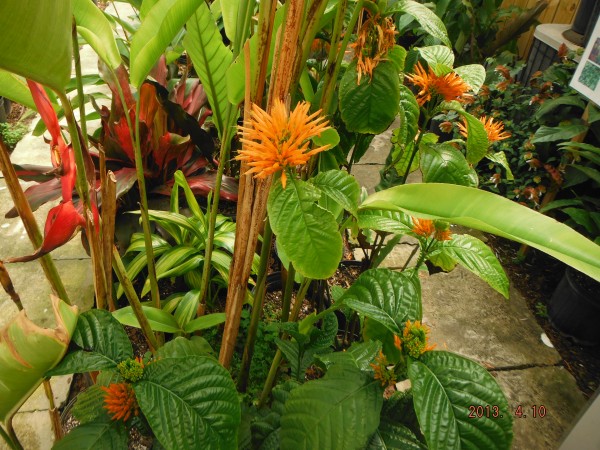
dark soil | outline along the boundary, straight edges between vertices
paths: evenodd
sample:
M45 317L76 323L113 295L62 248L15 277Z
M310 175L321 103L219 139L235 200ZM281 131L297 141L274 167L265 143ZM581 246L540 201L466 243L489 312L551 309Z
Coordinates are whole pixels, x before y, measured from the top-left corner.
M600 387L600 346L588 347L577 344L570 338L563 335L550 324L546 312L547 303L561 279L566 267L563 263L545 254L534 249L529 249L525 261L519 262L518 255L519 245L501 238L493 236L489 236L488 244L492 247L507 273L512 283L527 300L530 309L562 358L564 367L574 376L581 391L587 399Z

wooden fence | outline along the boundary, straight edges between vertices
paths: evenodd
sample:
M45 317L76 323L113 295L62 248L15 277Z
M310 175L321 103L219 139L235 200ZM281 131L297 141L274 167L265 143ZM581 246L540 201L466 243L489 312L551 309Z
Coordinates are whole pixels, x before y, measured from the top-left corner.
M540 23L546 23L569 24L573 21L580 0L549 0L549 6L543 11L538 19ZM518 41L519 55L523 58L527 58L533 41L534 27L532 27L530 31L522 35ZM537 2L537 0L504 0L502 7L514 5L524 8L532 8Z

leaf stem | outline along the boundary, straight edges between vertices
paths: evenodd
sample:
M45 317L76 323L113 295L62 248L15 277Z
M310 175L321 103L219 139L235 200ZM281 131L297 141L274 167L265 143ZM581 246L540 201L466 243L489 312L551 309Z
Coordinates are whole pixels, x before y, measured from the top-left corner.
M77 95L79 99L79 107L80 117L79 121L85 146L87 147L88 145L87 126L85 110L85 101L83 89L81 63L78 40L78 35L75 21L73 20L72 33L73 58L76 77L75 77L77 88Z

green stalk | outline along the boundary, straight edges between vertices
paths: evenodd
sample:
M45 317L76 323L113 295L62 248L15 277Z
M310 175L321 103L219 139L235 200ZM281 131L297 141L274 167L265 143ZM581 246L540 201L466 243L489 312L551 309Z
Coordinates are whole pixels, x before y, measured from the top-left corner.
M270 395L275 381L282 358L282 353L280 349L278 349L272 363L259 400L258 405L259 410L263 406L264 406ZM293 309L290 317L290 321L296 321L298 316L307 291L313 279L305 278L302 282L295 300ZM286 338L285 334L282 339Z
M347 0L342 0L342 4L340 5L336 16L328 60L328 64L324 81L324 88L320 107L327 115L329 112L335 89L340 68L352 31L357 23L364 4L364 0L358 0L355 6L339 50L337 48L337 43L339 39L347 5Z
M410 169L416 155L419 150L420 144L424 133L425 132L421 131L418 136L413 148L405 173L403 175L401 183L402 185L406 184L406 181L410 172ZM426 126L429 121L427 118L425 122Z
M250 368L253 356L254 347L256 339L258 324L262 314L264 303L266 288L267 267L270 255L273 234L268 217L267 217L264 230L256 288L256 292L253 303L251 319L248 331L248 335L244 349L238 381L238 389L241 393L246 391Z
M236 29L235 37L232 48L233 52L233 58L235 59L240 52L243 44L249 34L250 26L254 10L255 1L251 0L243 0L238 8L237 26Z
M112 257L113 267L119 281L122 285L126 296L139 323L143 334L153 354L160 346L160 345L153 332L146 316L143 311L141 303L130 280L127 276L126 270L116 247L113 247Z
M90 193L87 178L82 145L77 124L70 101L64 92L58 92L58 97L63 107L67 121L76 165L76 185L79 196L83 206L83 215L86 221L86 229L91 252L96 294L96 300L98 308L104 308L106 304L106 280L103 268L103 262L99 250L99 246L95 234L95 229L93 217L90 204Z
M295 269L292 263L290 261L287 271L286 281L283 293L282 305L281 322L287 322L289 318L290 307L294 284L295 278Z
M200 303L205 303L205 298L210 279L210 273L216 221L220 197L220 192L225 165L225 161L229 152L231 141L232 122L234 117L232 105L229 102L226 112L227 121L224 127L220 152L219 161L213 194L209 219L209 224L208 235L206 243L201 283L200 298Z
M13 415L6 419L6 420L5 424L7 433L14 446L15 449L20 450L24 450L24 449L17 436L15 432L14 433L13 422L14 415ZM0 429L2 428L1 426Z
M23 450L23 447L17 442L18 443L13 442L13 441L9 435L4 429L1 425L0 427L0 435L4 440L8 446L11 450Z
M140 137L140 124L139 120L140 108L140 100L139 95L136 101L135 128L135 138L134 153L137 179L140 193L140 207L145 246L147 258L148 275L150 282L151 299L153 304L156 308L161 308L156 271L148 213L148 206L144 174L143 162L141 154ZM125 111L126 117L129 111ZM125 102L122 106L126 107Z
M43 238L28 201L20 184L14 168L12 165L8 151L0 135L0 166L7 186L16 209L22 221L29 238L33 245L34 249L39 248L43 242ZM41 265L44 273L52 289L56 295L68 304L71 304L68 295L52 259L51 255L48 254L38 259Z
M72 33L73 53L73 57L76 75L77 93L79 100L80 121L79 121L84 141L86 147L88 146L87 125L86 120L84 96L82 80L82 74L80 56L78 41L78 36L75 22L73 22Z

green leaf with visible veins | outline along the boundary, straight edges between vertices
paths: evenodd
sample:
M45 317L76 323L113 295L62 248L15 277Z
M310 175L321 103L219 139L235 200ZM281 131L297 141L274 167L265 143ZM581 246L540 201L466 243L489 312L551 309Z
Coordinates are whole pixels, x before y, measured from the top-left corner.
M278 242L291 260L296 270L304 276L315 279L326 279L335 273L342 256L342 240L335 217L328 211L314 203L319 200L321 193L316 187L306 182L291 178L284 189L278 180L271 189L267 205L269 217L273 231L277 237Z

